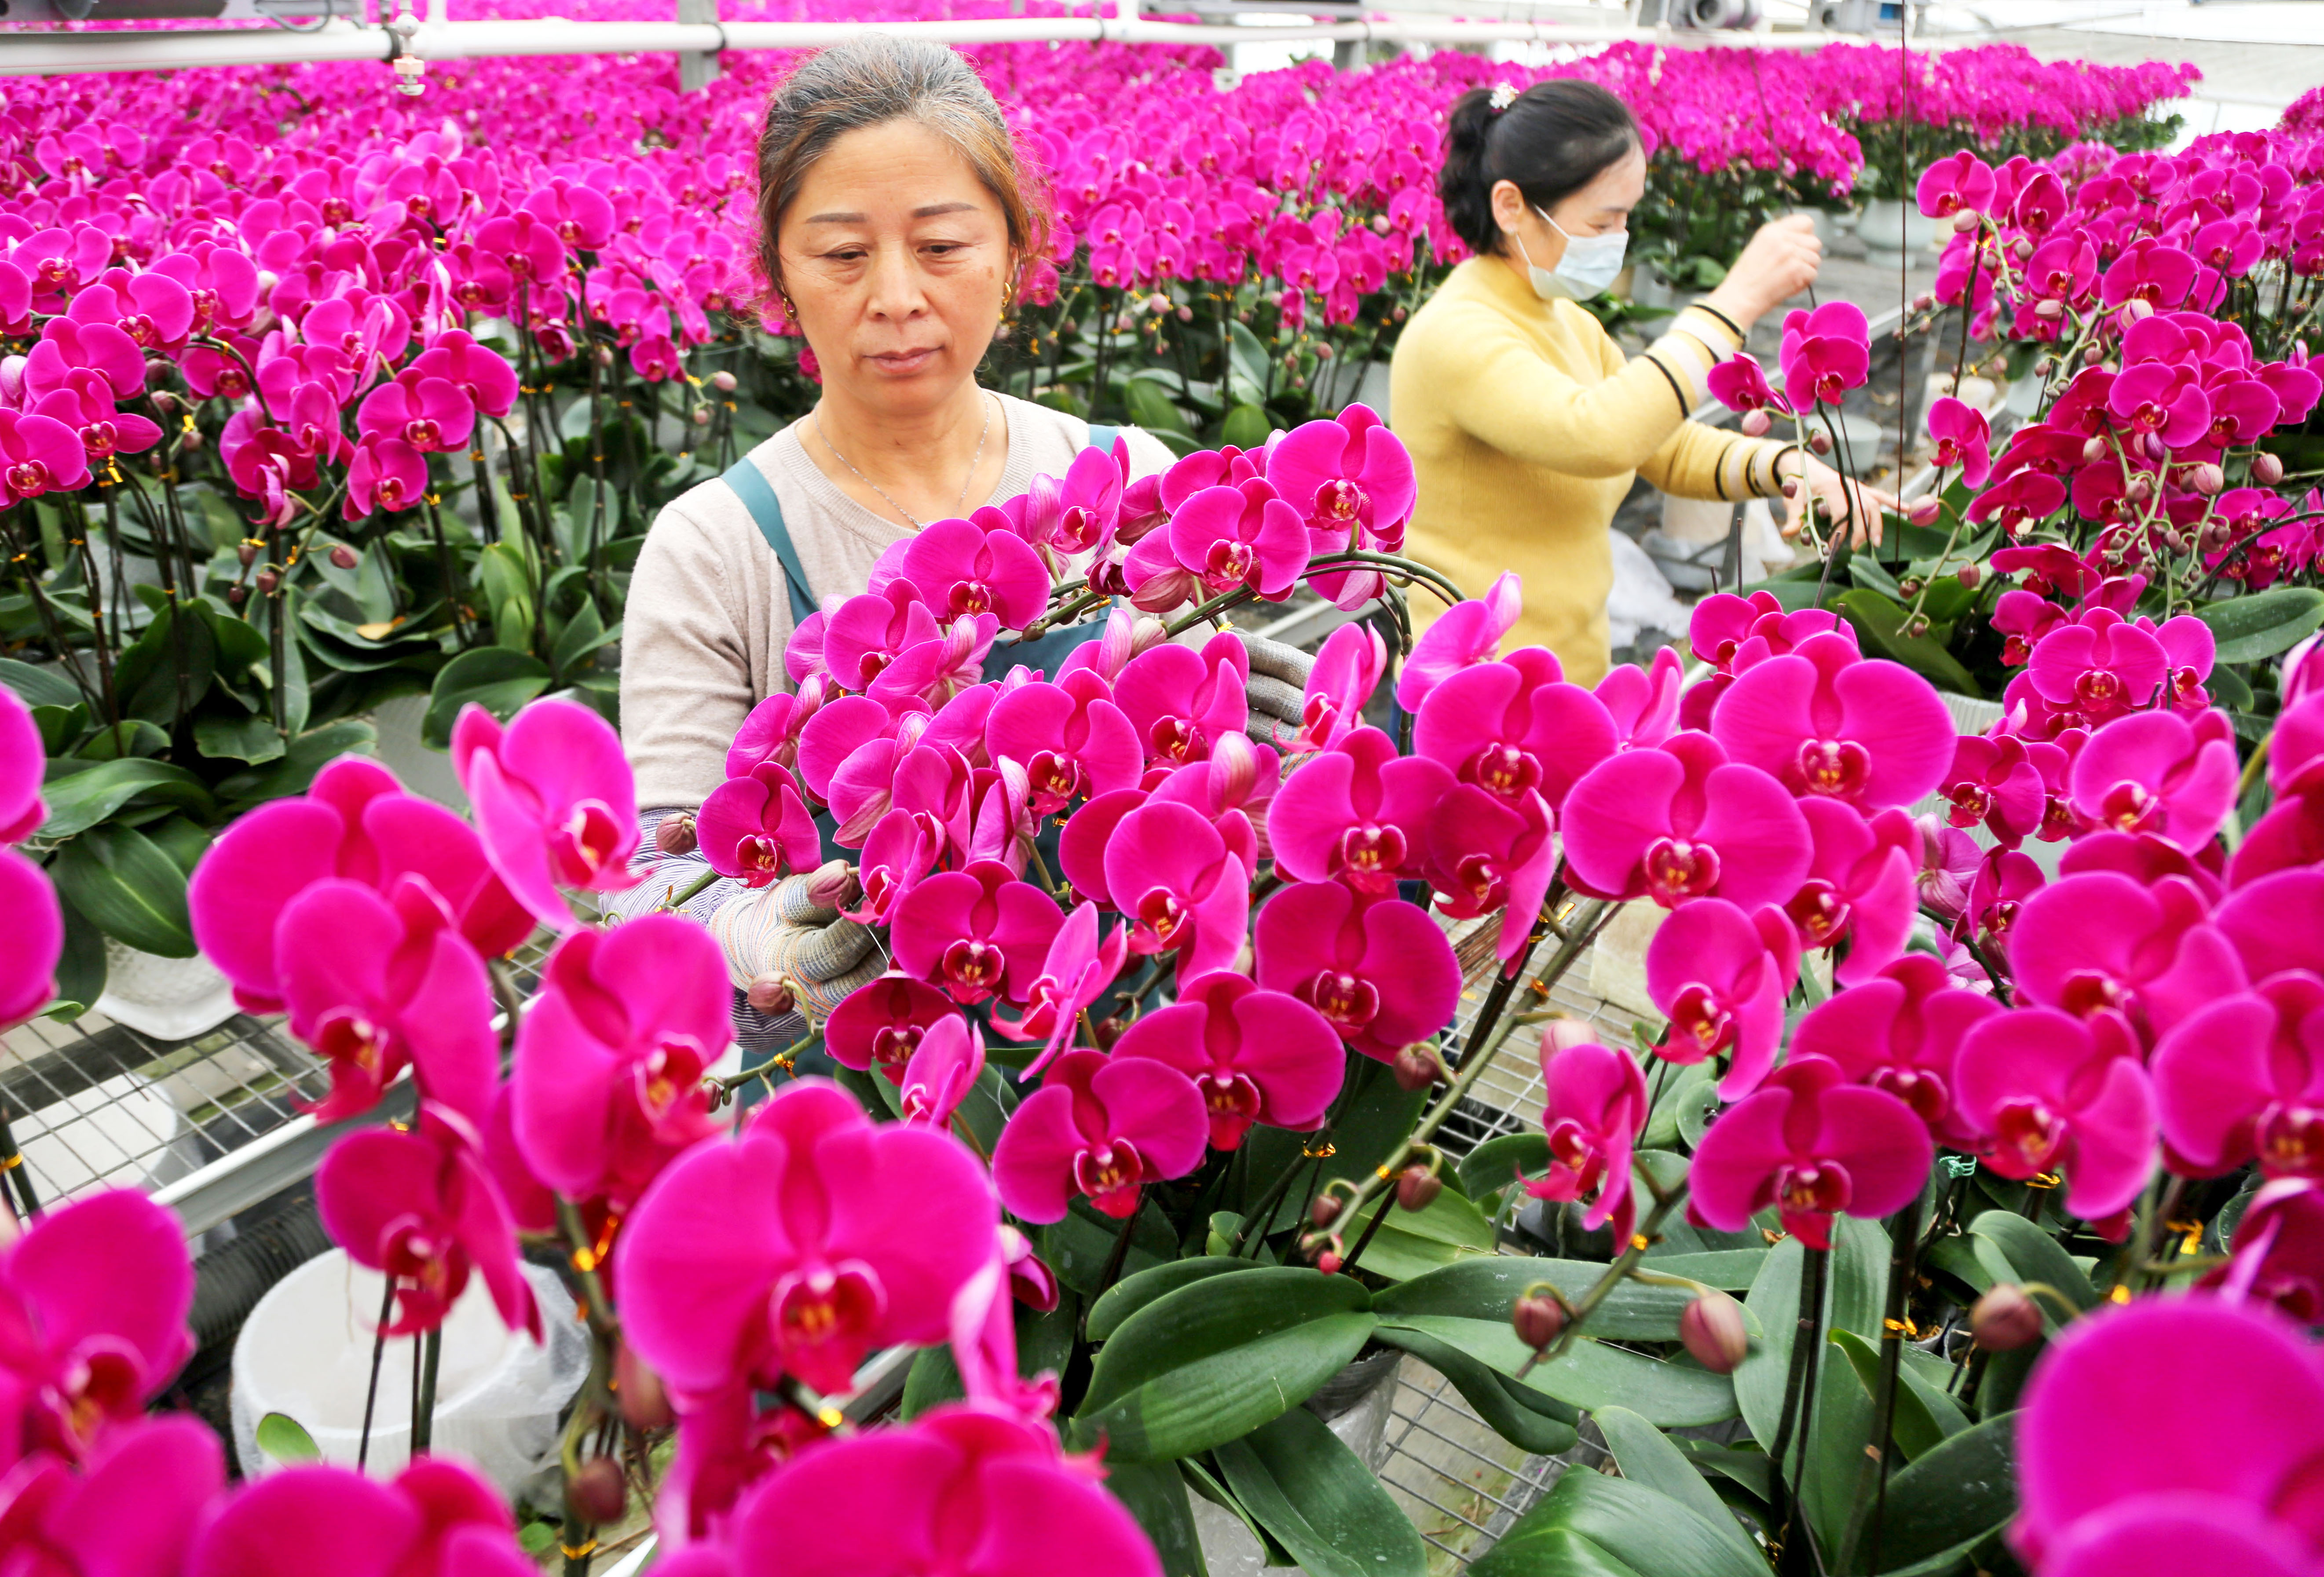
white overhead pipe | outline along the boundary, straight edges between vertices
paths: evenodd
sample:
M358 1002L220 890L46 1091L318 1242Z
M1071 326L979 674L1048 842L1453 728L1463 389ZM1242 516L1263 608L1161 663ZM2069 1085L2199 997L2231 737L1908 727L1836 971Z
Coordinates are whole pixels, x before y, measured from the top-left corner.
M1837 33L1674 32L1623 26L1447 20L1371 21L1250 26L1078 17L862 23L730 23L523 21L427 23L401 50L426 60L820 48L872 30L957 44L1072 41L1219 46L1293 41L1459 44L1506 42L1591 44L1632 41L1666 44L1814 50L1832 42L1865 41ZM311 32L266 28L0 35L0 77L244 65L389 60L399 50L386 28L334 23Z

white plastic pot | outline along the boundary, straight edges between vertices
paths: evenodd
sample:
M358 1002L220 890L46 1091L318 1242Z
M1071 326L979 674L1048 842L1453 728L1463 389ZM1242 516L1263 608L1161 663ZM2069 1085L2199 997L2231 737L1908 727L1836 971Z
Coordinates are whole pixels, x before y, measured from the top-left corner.
M359 1451L383 1279L335 1249L292 1271L260 1301L237 1337L233 1356L231 1416L237 1458L244 1477L255 1478L281 1468L256 1447L255 1428L269 1412L281 1412L303 1426L327 1462L353 1467ZM480 1278L474 1278L443 1324L431 1451L466 1459L512 1499L557 1453L559 1412L583 1382L588 1363L587 1342L572 1301L550 1272L528 1264L523 1270L540 1303L547 1346L503 1327ZM374 1478L392 1478L410 1459L411 1366L419 1343L393 1337L383 1362L366 1470Z
M194 1038L221 1024L236 1012L230 984L205 956L173 958L135 949L109 938L106 940L106 988L92 1006L96 1013L159 1041L181 1041Z
M1938 236L1936 222L1920 213L1916 204L1884 198L1868 202L1857 226L1857 234L1866 246L1872 261L1895 266L1900 254L1926 254L1935 243Z

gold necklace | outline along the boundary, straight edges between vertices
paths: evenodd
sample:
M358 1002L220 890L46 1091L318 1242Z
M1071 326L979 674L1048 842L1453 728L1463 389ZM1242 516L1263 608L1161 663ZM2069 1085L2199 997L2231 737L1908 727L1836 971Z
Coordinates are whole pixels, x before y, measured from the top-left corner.
M924 529L926 523L914 516L836 449L820 426L819 416L810 415L818 438L840 463L881 498L916 529ZM984 420L972 461L955 504L956 512L964 511L966 496L979 465L989 434L992 405L989 399L983 400Z

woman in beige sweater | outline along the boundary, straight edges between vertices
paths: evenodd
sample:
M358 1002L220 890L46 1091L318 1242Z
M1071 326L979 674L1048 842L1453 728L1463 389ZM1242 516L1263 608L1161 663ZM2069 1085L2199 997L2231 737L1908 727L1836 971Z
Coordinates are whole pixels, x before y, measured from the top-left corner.
M622 668L622 735L647 827L647 879L614 905L627 914L652 909L706 871L687 837L655 838L664 819L692 811L724 781L727 747L753 705L790 684L783 653L801 611L863 591L881 553L924 527L1025 492L1038 473L1062 477L1092 435L1088 422L979 387L974 374L1003 318L1023 266L1044 251L1043 222L997 106L965 60L941 44L872 33L806 60L770 100L760 146L761 268L818 362L824 390L815 408L756 448L726 477L696 486L664 509L650 531L627 597ZM720 881L685 905L722 937L738 988L770 967L770 934L752 917L761 896ZM738 1000L736 1031L752 1051L788 1044L803 1028L770 981L752 999L780 1016L765 1016ZM1148 433L1122 430L1134 476L1165 470L1173 455ZM841 924L855 952L868 952L870 937Z

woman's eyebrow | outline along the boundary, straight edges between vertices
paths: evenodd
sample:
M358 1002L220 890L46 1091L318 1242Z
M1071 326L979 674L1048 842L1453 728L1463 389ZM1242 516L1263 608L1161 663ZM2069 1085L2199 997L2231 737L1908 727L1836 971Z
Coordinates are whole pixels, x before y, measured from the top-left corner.
M977 205L965 201L952 201L924 206L913 210L912 216L919 220L957 213L975 211ZM859 212L834 212L811 215L802 222L808 225L844 224L862 224L868 216Z

